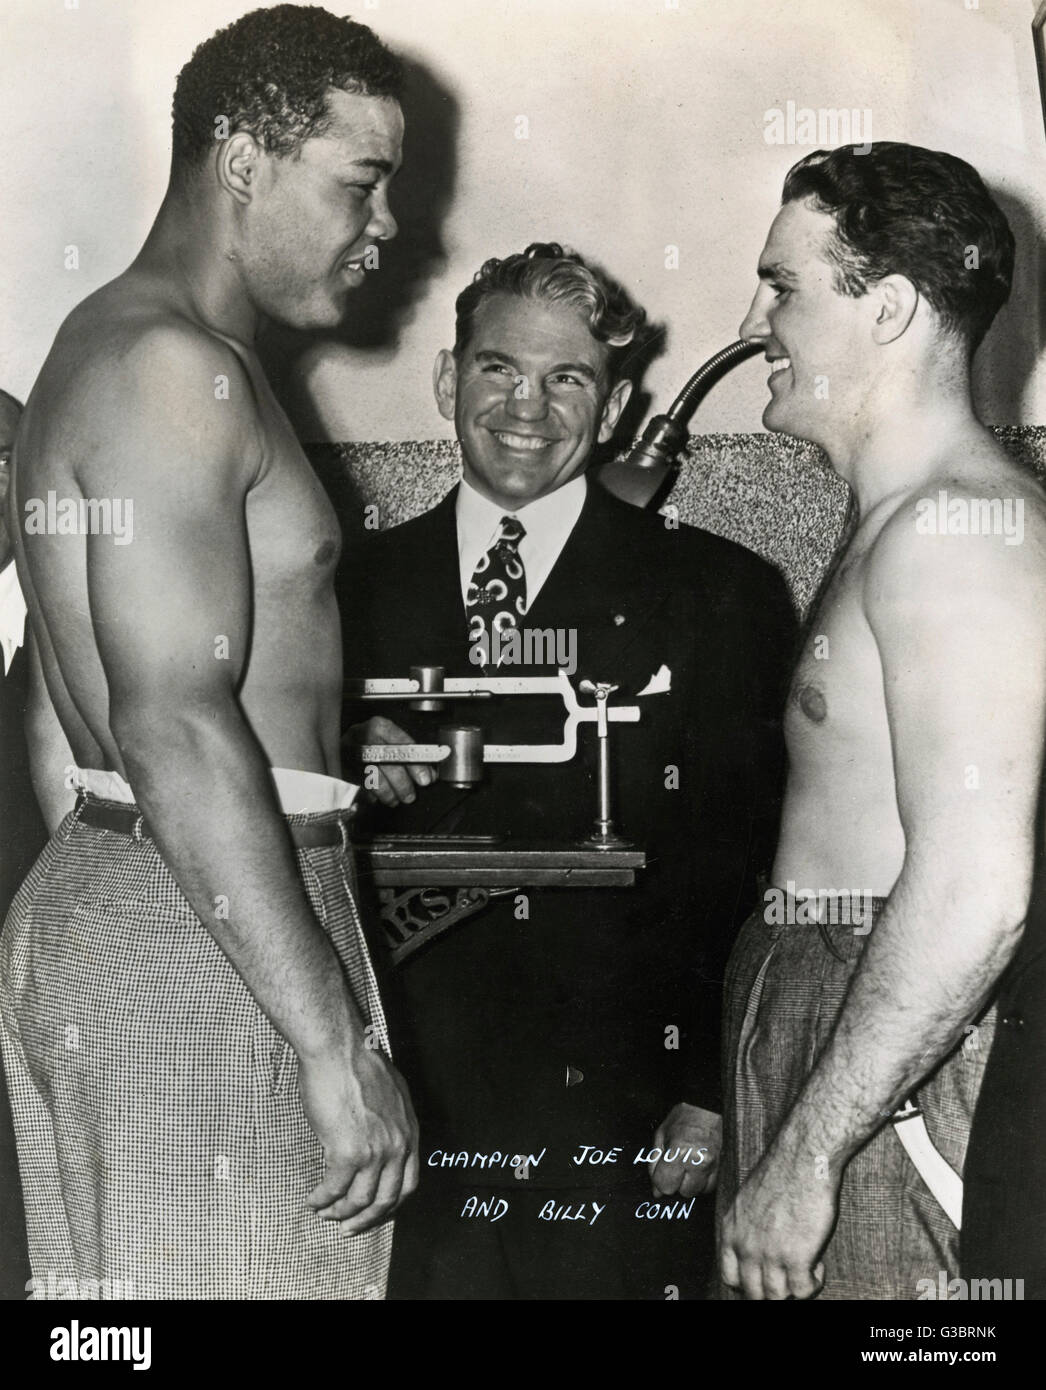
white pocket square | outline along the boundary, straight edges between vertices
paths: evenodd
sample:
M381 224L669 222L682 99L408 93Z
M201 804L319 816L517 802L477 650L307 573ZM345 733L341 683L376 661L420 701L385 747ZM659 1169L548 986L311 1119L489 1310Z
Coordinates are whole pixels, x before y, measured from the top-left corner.
M637 697L641 696L671 692L671 670L663 663L656 673L650 678L645 687L638 692Z

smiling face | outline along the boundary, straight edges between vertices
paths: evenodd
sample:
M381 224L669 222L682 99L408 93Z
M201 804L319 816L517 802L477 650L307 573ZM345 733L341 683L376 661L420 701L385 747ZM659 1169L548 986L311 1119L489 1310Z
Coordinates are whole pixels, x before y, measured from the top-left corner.
M585 470L596 443L608 441L631 390L631 382L608 383L607 347L592 336L583 313L570 303L538 301L498 292L483 300L477 308L471 338L458 362L448 350L438 354L434 384L438 406L445 418L454 420L463 455L464 477L478 492L512 513L561 487Z
M759 261L760 285L740 329L740 337L762 343L772 366L768 384L772 396L762 416L764 426L825 445L831 437L833 424L854 408L861 384L863 360L868 346L869 297L842 295L835 287L835 265L825 257L825 248L835 227L834 218L795 200L784 205L775 219Z
M329 132L305 140L296 155L283 157L259 152L249 203L244 208L238 253L251 301L273 320L302 330L336 327L344 317L347 292L363 283L367 246L396 236L397 226L388 206L388 187L402 160L403 116L396 100L332 91L327 95L332 122Z

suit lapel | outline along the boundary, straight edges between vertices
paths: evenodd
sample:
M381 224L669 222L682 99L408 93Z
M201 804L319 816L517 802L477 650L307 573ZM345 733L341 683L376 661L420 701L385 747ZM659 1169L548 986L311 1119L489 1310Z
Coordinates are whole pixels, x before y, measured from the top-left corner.
M669 593L669 578L651 564L647 546L637 545L637 532L622 504L610 499L598 484L590 480L584 507L575 527L526 618L527 627L578 629L579 665L575 679L610 680L629 685L628 653ZM652 672L644 671L643 682Z
M461 598L455 510L456 487L433 509L418 520L408 544L396 549L393 583L401 589L401 594L390 607L395 616L398 650L409 654L410 664L443 664L448 671L458 671L467 660L467 623Z
M603 488L591 480L580 517L525 619L525 627L577 630L580 662L574 679L614 680L625 687L642 685L651 674L648 652L629 653L668 597L671 581L646 539L648 528L636 526L630 508L608 496ZM397 550L393 583L403 590L395 602L396 648L411 663L443 664L450 674L480 674L468 661L467 622L461 597L457 539L456 488L412 527L409 542ZM418 583L418 574L425 576L423 590Z

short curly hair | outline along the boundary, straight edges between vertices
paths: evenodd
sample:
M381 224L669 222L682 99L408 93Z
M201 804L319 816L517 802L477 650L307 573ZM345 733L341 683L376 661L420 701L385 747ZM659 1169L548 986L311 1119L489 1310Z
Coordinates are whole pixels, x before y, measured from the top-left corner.
M250 12L200 44L179 74L174 94L172 168L183 171L197 167L214 144L217 118L226 117L229 131L249 131L267 152L281 156L294 155L306 139L323 134L332 122L326 97L332 88L362 95L399 98L403 82L403 65L366 26L334 15L319 6L283 4Z
M635 303L624 288L601 269L557 243L531 243L523 252L487 260L456 300L456 330L454 355L459 361L471 340L477 310L486 298L501 293L546 302L567 302L584 313L592 336L608 348L608 370L612 382L621 375L627 360L633 356L646 319L646 311Z
M975 350L1011 291L1016 245L1007 220L974 167L956 156L898 142L875 142L870 148L847 145L831 151L816 150L795 164L785 178L782 202L809 200L817 210L833 215L836 229L825 251L836 267L835 286L840 293L856 297L864 293L870 284L892 273L907 276L935 311L946 330Z

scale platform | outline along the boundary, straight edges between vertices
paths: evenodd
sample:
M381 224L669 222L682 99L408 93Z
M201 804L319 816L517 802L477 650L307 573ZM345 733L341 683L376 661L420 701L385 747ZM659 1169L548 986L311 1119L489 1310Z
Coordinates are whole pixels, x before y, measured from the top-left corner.
M583 841L530 840L495 836L426 836L387 836L353 843L360 871L379 888L427 887L436 884L447 887L626 887L634 885L636 870L646 867L646 852L633 845L600 847Z

